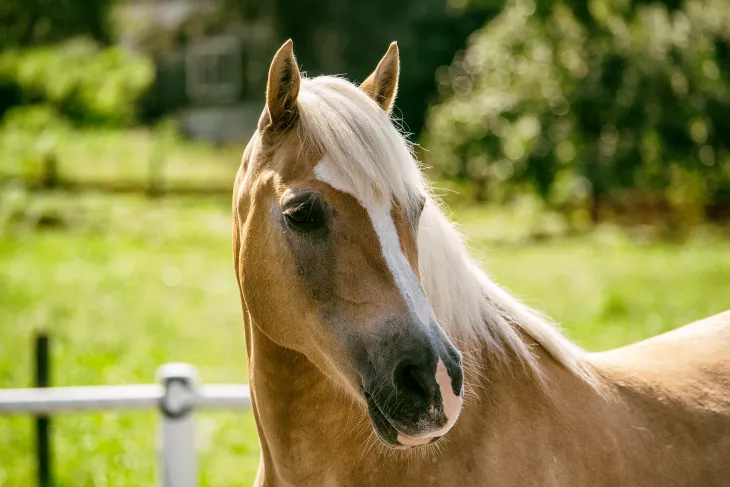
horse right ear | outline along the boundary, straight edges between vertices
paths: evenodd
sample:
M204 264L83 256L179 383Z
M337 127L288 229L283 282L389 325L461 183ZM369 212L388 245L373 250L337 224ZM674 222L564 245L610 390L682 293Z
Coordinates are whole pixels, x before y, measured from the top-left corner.
M266 97L266 106L269 117L269 129L280 130L286 128L293 123L297 115L297 99L300 87L301 75L293 51L293 43L290 38L280 48L275 55L269 70Z
M381 60L373 73L360 85L360 89L362 90L375 101L387 112L391 111L397 94L400 65L399 58L399 51L396 42L392 42L389 47L387 52Z

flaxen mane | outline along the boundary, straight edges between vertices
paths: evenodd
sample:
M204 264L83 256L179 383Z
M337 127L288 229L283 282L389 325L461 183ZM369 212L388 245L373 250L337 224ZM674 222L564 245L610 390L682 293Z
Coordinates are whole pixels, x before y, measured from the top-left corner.
M437 317L447 334L458 342L467 344L482 340L500 354L509 349L539 374L537 363L529 348L520 337L520 330L530 336L570 371L589 382L593 382L593 377L585 359L586 353L563 337L553 324L520 302L495 283L480 269L469 255L460 235L443 213L434 198L429 195L420 222L418 237L419 269L422 285ZM407 207L417 204L423 196L429 194L429 188L414 158L409 144L382 109L360 89L342 78L324 76L312 79L302 79L298 101L302 135L334 160L338 169L354 190L358 199L369 203L391 197Z

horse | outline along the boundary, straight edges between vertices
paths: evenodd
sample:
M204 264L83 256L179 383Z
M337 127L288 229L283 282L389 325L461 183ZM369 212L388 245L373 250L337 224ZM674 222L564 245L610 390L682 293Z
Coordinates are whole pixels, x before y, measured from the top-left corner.
M338 76L302 77L289 39L274 56L268 75L265 106L256 130L245 149L233 189L233 260L241 298L252 406L262 452L255 486L711 486L730 485L730 311L632 345L601 353L588 353L565 338L550 320L517 300L487 276L472 260L460 236L431 192L408 142L395 125L391 113L397 93L400 64L397 43L393 43L370 76L358 86Z

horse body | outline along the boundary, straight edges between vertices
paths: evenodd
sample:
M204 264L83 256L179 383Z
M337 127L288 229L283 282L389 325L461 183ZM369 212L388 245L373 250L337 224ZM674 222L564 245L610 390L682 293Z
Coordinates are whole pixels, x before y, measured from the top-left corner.
M250 366L258 372L252 375L252 389L266 395L254 398L255 412L262 444L262 459L257 486L341 486L362 485L435 486L453 485L472 486L727 486L730 478L730 399L730 360L726 352L730 347L730 313L725 313L625 348L594 355L597 371L602 378L600 393L576 379L542 351L540 358L548 389L518 365L497 364L483 372L474 371L470 378L474 396L468 399L460 418L441 447L424 452L389 452L373 441L360 405L352 401L307 360L294 351L282 349L261 336L254 342ZM482 350L478 362L489 365L493 360L488 350ZM682 351L680 355L667 354L674 347ZM478 376L489 373L489 380Z
M393 44L373 74L359 88L335 78L301 79L289 41L275 56L269 75L266 110L244 154L234 189L233 252L243 311L253 412L261 442L261 462L256 482L259 486L357 486L361 485L436 486L717 486L730 484L730 313L725 313L634 345L591 355L570 344L550 323L503 291L474 265L454 229L429 196L404 141L387 117L396 93L398 69L397 49Z
M730 311L719 314L629 346L593 355L593 362L625 406L629 421L638 428L635 441L637 457L649 459L643 482L636 485L728 485L730 479L730 366ZM660 476L664 477L660 484L655 478Z

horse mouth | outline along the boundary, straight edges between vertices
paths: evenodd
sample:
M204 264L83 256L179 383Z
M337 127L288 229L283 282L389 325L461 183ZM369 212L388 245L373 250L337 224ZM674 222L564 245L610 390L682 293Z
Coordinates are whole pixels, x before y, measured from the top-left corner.
M398 449L409 449L433 443L439 440L441 436L417 438L413 438L398 431L387 418L370 394L364 392L372 425L377 437L382 443L391 448Z

